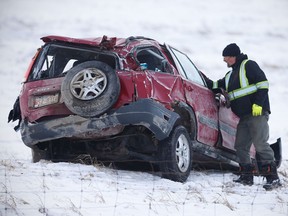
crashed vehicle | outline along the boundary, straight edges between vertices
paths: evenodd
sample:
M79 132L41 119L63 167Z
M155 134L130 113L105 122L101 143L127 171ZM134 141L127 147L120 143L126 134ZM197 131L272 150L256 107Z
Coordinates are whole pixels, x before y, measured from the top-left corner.
M81 154L88 154L97 160L110 161L146 161L156 165L162 173L162 177L181 182L185 182L189 175L193 163L209 163L238 166L234 145L238 117L234 115L230 109L223 105L228 102L224 91L220 89L213 92L208 89L202 74L186 54L166 44L161 44L151 38L139 37L118 38L105 36L96 38L80 39L57 36L48 36L41 38L45 44L38 50L33 58L25 75L22 90L9 115L9 121L19 120L19 126L23 143L32 149L33 163L42 160L63 161L71 160ZM274 145L275 157L279 166L281 159L281 143L279 139ZM251 158L256 161L257 155L252 145L251 152Z

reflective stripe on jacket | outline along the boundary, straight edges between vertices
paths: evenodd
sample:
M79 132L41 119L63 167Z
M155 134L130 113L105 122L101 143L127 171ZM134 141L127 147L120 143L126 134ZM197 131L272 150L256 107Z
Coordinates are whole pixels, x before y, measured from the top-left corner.
M255 84L249 84L248 78L246 76L246 71L245 66L248 61L248 59L247 59L243 61L242 62L240 66L239 72L240 88L236 89L232 91L228 92L230 101L249 95L254 93L259 89L268 89L269 87L269 83L266 79L266 81L262 81ZM232 71L231 71L227 73L225 77L225 85L227 91L228 89L228 85ZM216 81L217 82L213 82L213 88L218 88L218 82Z
M220 79L215 82L205 76L204 77L208 88L212 89L217 88L222 88L226 90L230 94L231 104L231 109L239 118L244 117L252 114L252 105L255 104L262 106L263 113L266 112L271 113L268 93L269 89L269 84L265 75L265 74L256 62L252 60L247 61L248 56L244 54L240 54L240 55L236 57L236 63L232 66L233 72L228 72L224 77Z
M241 66L240 64L239 75L240 85L241 87L232 91L228 92L229 96L229 97L231 101L241 97L249 95L254 93L259 89L268 89L269 87L269 83L266 79L266 81L259 82L255 84L249 84L249 82L246 76L246 71L245 66L248 60L247 58L246 60L242 61ZM225 76L225 80L226 90L228 89L228 85L229 81L232 71L231 71Z

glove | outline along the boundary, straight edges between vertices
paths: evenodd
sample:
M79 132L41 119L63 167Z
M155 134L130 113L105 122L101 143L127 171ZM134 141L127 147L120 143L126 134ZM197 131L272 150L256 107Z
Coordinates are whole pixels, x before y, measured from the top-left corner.
M254 116L258 116L262 115L262 107L256 104L253 104L252 107L252 115Z

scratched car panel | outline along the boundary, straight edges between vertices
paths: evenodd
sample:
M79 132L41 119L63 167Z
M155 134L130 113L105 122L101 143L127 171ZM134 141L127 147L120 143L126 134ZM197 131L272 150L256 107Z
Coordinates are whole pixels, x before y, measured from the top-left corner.
M207 88L201 73L188 56L184 53L166 44L161 44L151 38L139 37L119 38L106 36L87 39L80 39L57 36L47 36L42 38L44 44L35 54L26 73L21 92L10 115L11 120L19 120L19 127L24 144L31 148L33 161L37 162L42 159L56 161L62 161L73 160L81 155L88 155L96 160L111 161L147 161L157 166L162 173L163 177L177 181L185 181L189 175L193 162L232 165L237 164L234 146L235 134L238 118L227 108L219 105L215 99L215 94ZM256 150L251 148L253 158Z

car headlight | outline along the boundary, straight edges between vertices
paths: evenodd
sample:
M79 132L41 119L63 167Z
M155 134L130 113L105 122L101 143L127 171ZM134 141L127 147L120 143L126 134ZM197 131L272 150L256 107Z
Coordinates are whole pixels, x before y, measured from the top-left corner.
M30 103L30 107L35 108L37 108L49 105L58 103L59 101L59 93L55 93L57 94L50 95L46 95L36 96L32 97L32 99Z

